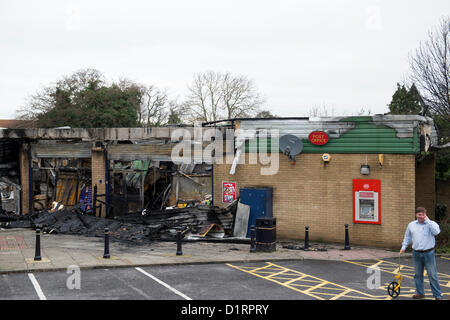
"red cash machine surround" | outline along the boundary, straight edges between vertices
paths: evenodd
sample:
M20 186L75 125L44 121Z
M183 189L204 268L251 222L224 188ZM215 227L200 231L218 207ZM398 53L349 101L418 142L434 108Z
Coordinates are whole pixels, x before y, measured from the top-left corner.
M353 223L376 224L381 224L381 181L376 179L353 179Z

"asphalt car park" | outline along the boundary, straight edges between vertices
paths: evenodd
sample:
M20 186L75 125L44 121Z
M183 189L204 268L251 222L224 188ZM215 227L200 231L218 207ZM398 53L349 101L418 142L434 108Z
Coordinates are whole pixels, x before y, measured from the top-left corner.
M398 272L399 259L387 259L385 260L338 261L310 260L264 262L199 264L99 269L88 269L60 271L0 274L0 300L176 300L223 300L257 301L272 300L391 300L387 292L387 286ZM403 277L400 294L395 300L409 300L415 292L413 274L413 263L411 258L401 258L400 263L400 271ZM446 257L437 257L437 267L444 296L450 299L450 260ZM426 298L433 299L428 281L425 276Z

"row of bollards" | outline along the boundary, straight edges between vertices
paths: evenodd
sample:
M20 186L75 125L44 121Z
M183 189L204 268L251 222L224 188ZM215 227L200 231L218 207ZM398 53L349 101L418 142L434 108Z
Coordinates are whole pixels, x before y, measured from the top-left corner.
M104 253L103 257L104 259L108 259L110 258L109 245L109 229L105 227L104 234L105 243L104 248ZM182 255L182 231L180 227L177 231L177 248L176 255Z
M250 238L251 236L250 245L250 252L253 253L255 252L255 227L252 225L250 229ZM305 226L305 230L304 245L303 250L305 251L309 251L309 226ZM349 237L348 224L345 224L345 239L344 250L350 250Z
M38 261L42 260L41 254L40 233L41 232L40 228L36 228L36 234L35 255L34 260ZM104 232L104 252L103 259L110 259L109 238L109 229L105 227ZM182 248L182 232L181 228L177 228L177 245L176 256L183 255ZM250 252L252 253L256 252L255 245L255 227L256 226L252 225L250 231ZM305 251L309 251L309 226L305 226L304 248L302 249ZM345 239L344 250L350 250L349 237L348 224L345 224Z
M41 253L41 246L40 235L41 230L40 228L36 228L35 255L34 260L36 261L40 261L42 260ZM109 229L105 227L104 232L104 251L103 258L106 259L111 259L109 242L110 241L109 236ZM182 255L182 231L180 227L177 231L177 248L176 255Z

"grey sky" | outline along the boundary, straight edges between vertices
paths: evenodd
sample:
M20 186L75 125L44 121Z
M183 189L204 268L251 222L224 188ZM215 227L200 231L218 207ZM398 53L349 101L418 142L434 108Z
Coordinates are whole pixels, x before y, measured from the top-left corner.
M199 0L109 1L12 1L0 0L0 118L14 118L16 109L24 104L26 97L63 76L87 67L101 70L110 81L125 77L144 84L152 84L167 90L171 98L184 99L187 87L195 73L210 70L244 75L251 79L260 93L267 98L266 106L279 116L305 116L312 107L326 105L336 115L355 114L363 107L374 113L385 113L398 82L403 81L409 73L408 57L427 36L427 32L436 27L441 17L450 14L450 0L330 1Z

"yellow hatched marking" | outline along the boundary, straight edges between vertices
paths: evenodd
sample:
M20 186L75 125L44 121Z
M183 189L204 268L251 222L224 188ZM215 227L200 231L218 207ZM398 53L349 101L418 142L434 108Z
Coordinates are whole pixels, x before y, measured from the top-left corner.
M377 265L379 265L384 261L381 260L377 262L376 263L369 266L371 268L375 268L379 266Z
M345 290L331 298L330 300L336 300L343 296L344 296L352 291L350 290Z
M321 282L323 283L319 283L318 285L311 287L309 287L306 291L305 289L304 293L308 293L312 291L316 290L316 289L328 284L327 282Z
M273 273L266 278L270 278L277 277L275 278L279 279L277 276L281 274L289 272L289 270L288 269L284 269L284 270L274 273Z
M342 298L367 299L386 300L390 299L387 295L379 296L372 295L356 290L316 277L294 270L279 266L269 262L268 261L266 266L257 268L236 266L231 264L226 264L228 266L260 278L271 281L290 289L304 294L320 300L326 300L327 297L331 300ZM279 281L276 276L281 274L283 275L282 279L285 280L287 275L294 277L286 281ZM269 268L277 272L269 276L265 275Z

